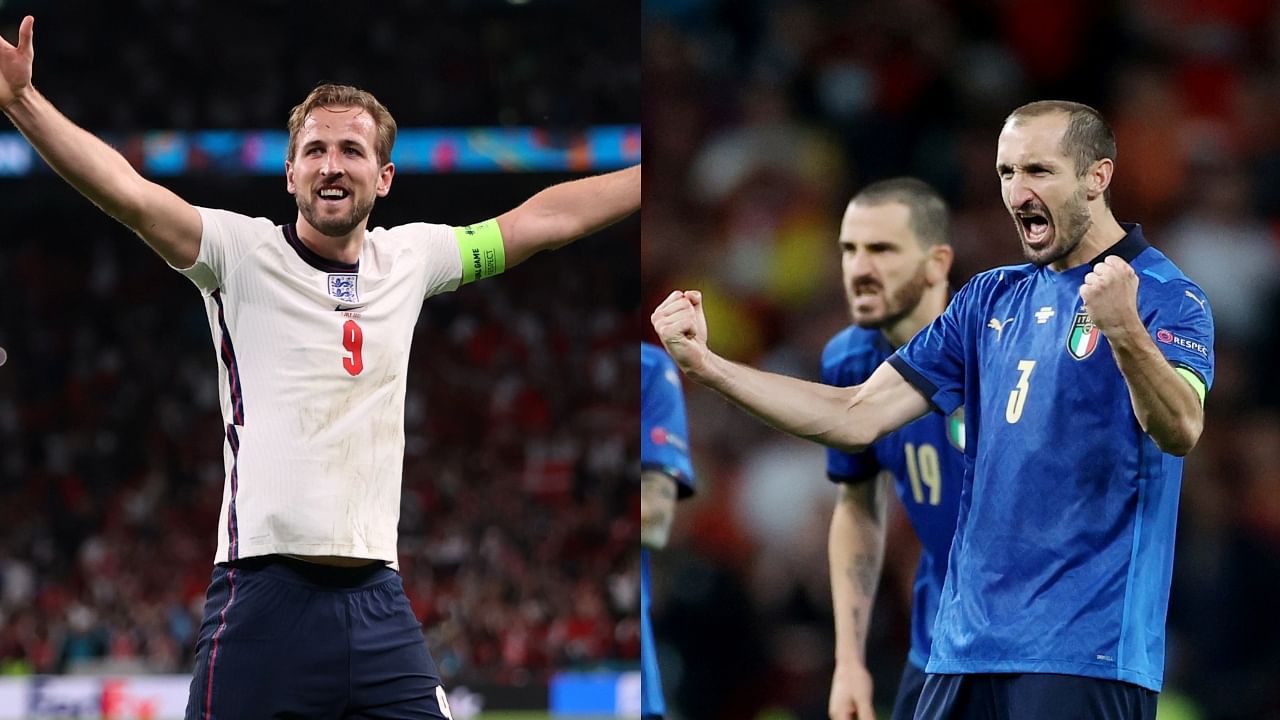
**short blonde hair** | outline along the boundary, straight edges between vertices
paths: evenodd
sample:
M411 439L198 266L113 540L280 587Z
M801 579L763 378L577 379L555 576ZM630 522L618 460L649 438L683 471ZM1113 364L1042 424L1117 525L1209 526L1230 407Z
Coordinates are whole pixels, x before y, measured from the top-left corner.
M377 135L375 149L379 165L384 165L389 162L397 131L396 123L387 108L370 93L352 86L335 84L322 84L313 89L303 101L291 110L288 122L289 141L287 153L289 160L293 160L297 147L297 139L307 115L317 108L357 107L367 112L374 119Z

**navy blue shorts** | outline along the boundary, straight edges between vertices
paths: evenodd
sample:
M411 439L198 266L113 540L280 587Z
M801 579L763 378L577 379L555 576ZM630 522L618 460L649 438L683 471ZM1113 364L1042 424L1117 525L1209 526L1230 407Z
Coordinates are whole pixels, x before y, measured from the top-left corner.
M926 676L925 672L908 660L904 664L892 713L892 720L912 720L923 688Z
M927 675L915 716L916 720L1155 720L1158 693L1127 682L1069 675L1015 674Z
M186 714L186 720L413 718L446 719L450 717L438 672L426 646L421 628L404 593L400 575L383 564L352 568L329 567L270 555L214 567L197 644L197 657Z

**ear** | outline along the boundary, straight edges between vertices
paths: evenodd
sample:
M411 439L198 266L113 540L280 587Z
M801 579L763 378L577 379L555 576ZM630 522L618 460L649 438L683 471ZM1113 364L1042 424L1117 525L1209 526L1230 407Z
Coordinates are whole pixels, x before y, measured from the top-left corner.
M926 279L931 286L946 284L954 257L954 252L952 246L945 244L931 246L928 250L925 269Z
M293 177L293 169L292 162L287 159L285 163L286 177L286 185L287 191L291 194L296 194L296 188Z
M1113 176L1114 164L1110 158L1104 158L1095 162L1085 176L1087 196L1089 201L1102 197L1109 186Z
M389 192L395 172L395 168L394 163L389 162L381 168L376 187L376 193L378 197L385 197Z

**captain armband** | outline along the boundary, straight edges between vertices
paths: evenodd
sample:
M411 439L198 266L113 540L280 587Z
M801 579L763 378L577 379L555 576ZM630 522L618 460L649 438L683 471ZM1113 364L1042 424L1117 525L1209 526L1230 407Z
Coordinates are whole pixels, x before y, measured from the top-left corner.
M1205 383L1198 374L1186 367L1179 365L1175 365L1174 368L1176 373L1186 381L1193 389L1196 393L1202 405L1204 404L1207 389Z
M495 276L503 272L505 268L505 252L501 232L496 218L472 225L452 228L458 244L462 267L462 285Z

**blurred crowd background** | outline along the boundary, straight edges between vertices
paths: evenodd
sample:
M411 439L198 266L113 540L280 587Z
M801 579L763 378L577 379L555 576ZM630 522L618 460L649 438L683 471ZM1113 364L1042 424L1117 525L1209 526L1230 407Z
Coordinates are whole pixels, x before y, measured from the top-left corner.
M1113 203L1118 219L1143 223L1146 235L1204 288L1215 310L1217 379L1208 400L1206 430L1186 465L1169 622L1168 662L1161 718L1280 718L1280 618L1273 609L1280 584L1280 396L1273 381L1280 345L1280 5L1264 0L645 0L642 10L647 173L642 239L642 294L648 310L673 288L704 290L712 346L733 359L816 380L822 346L847 322L836 244L840 214L849 197L868 181L911 174L938 186L953 206L954 288L989 266L1023 262L994 169L997 136L1005 114L1026 101L1054 98L1082 101L1102 110L1119 138ZM825 540L834 496L820 448L785 438L700 388L688 387L688 404L700 494L680 506L672 545L656 559L656 620L667 687L677 719L824 718L834 656ZM887 714L906 649L915 540L900 511L893 522L868 655Z
M9 357L0 370L0 673L189 672L213 558L224 473L214 350L199 293L132 235L52 176L0 181L0 343ZM427 301L416 332L406 410L406 453L399 550L405 585L446 683L543 683L554 669L633 666L639 657L638 590L638 351L643 325L637 311L639 219L633 218L568 248L533 259L509 275ZM152 129L283 128L290 109L321 81L351 82L372 91L388 105L401 127L531 125L559 130L639 121L639 52L635 3L413 1L373 3L48 2L12 0L0 8L0 34L12 41L23 13L37 14L35 86L90 131L134 132ZM398 175L392 194L375 206L371 225L425 220L459 225L495 216L566 175ZM190 202L291 223L297 211L280 178L166 178L164 182Z

